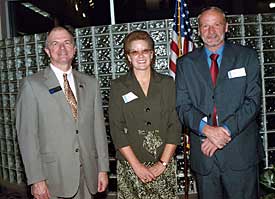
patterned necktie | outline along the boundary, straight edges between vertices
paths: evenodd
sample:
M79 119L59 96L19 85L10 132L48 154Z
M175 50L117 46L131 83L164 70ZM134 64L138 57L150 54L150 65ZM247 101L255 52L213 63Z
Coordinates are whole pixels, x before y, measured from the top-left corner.
M211 63L210 70L212 82L214 87L216 86L216 82L219 70L217 60L219 56L218 54L212 54L210 55L211 61ZM213 116L212 114L213 122L213 126L217 126L216 110L216 106L214 104Z
M75 97L70 87L69 82L67 78L67 74L63 74L64 82L64 89L66 98L71 108L72 113L75 120L77 120L77 102Z

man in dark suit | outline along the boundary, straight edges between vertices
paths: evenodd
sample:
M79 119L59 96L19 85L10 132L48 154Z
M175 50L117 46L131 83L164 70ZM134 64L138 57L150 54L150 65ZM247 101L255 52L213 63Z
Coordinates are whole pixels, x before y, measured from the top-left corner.
M45 50L51 61L51 63L49 67L23 80L17 100L16 111L16 126L19 144L26 173L28 183L31 187L33 196L37 199L44 199L69 198L84 199L93 198L94 193L103 191L107 188L108 180L107 172L109 169L109 163L106 134L101 103L101 97L98 84L95 78L89 76L73 70L71 64L76 51L75 43L72 35L69 31L62 27L56 27L49 32L47 37Z
M177 111L183 124L190 129L191 155L191 167L195 173L197 182L199 195L200 199L254 199L258 198L258 174L257 164L259 160L259 153L260 147L259 140L259 130L256 122L256 118L260 108L261 85L260 70L256 52L253 50L239 45L235 45L225 42L224 38L227 31L228 27L223 11L216 7L211 7L204 10L198 17L199 27L199 33L205 46L195 50L191 53L178 59L177 64L176 80L177 102Z

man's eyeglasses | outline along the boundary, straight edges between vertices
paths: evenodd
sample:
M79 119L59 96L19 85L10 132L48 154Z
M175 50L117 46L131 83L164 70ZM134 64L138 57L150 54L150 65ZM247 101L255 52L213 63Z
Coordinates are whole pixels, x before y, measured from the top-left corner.
M135 50L129 51L129 55L135 57L139 55L148 55L153 51L150 49L143 49L145 50L137 51Z

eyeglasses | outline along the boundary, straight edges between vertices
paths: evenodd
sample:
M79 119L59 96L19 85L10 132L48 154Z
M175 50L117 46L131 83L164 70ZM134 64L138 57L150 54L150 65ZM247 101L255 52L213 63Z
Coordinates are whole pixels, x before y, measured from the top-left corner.
M135 57L141 54L142 55L149 55L152 51L152 49L143 49L145 50L137 51L135 50L129 51L129 55Z

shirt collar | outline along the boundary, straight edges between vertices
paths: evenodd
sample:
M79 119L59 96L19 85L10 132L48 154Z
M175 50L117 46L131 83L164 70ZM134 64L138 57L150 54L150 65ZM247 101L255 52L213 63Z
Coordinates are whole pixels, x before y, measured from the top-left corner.
M61 70L57 67L52 64L50 64L51 69L53 70L55 74L63 76L64 72L65 74L66 72L67 76L71 76L72 72L72 68L71 66L69 70L65 72Z
M221 58L223 54L224 46L223 44L219 49L216 50L216 52L213 52L211 51L207 48L206 47L204 48L206 53L207 57L211 57L209 56L214 53L219 55L219 58Z

